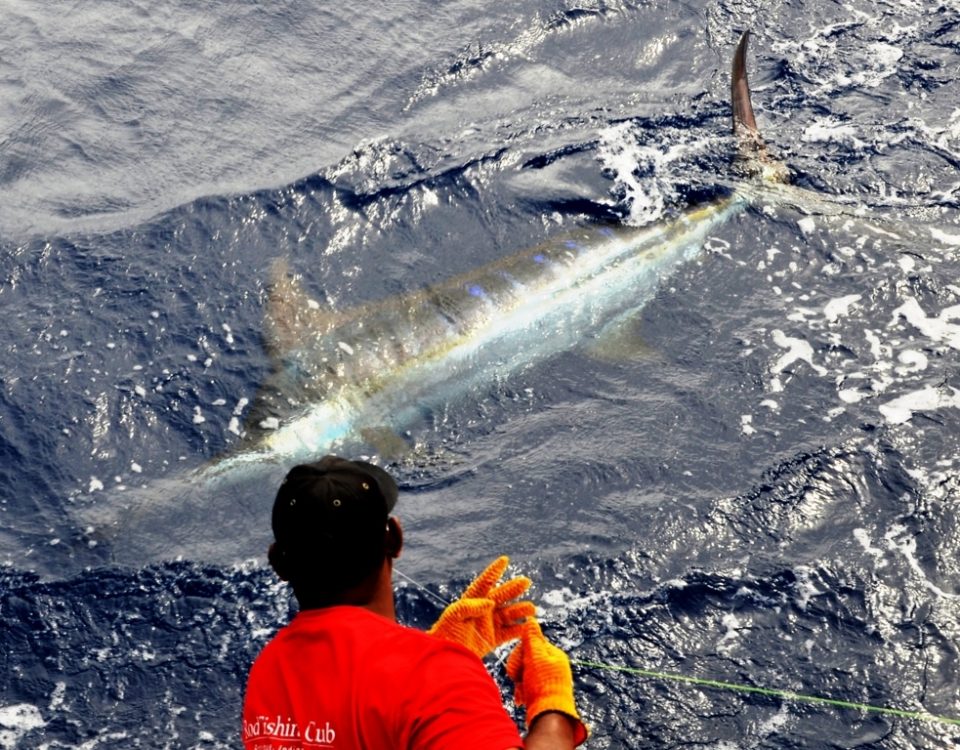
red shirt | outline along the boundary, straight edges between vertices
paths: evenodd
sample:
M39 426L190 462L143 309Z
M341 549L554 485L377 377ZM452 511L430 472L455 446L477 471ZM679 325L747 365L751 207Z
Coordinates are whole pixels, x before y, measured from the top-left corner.
M396 623L360 607L338 606L301 612L262 650L250 671L243 709L243 740L246 750L501 750L524 747L517 728L502 706L500 692L479 659L466 649Z

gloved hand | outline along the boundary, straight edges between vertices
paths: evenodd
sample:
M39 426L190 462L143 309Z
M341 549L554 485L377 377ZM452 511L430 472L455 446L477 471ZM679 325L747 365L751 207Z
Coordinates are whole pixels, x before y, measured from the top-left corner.
M535 607L530 601L514 601L532 585L530 579L520 576L497 585L509 562L509 557L501 556L488 566L467 588L461 598L448 606L428 632L446 640L462 645L481 658L503 643L520 637L523 620L535 614Z
M555 711L565 714L575 721L577 725L574 730L575 745L581 744L589 736L586 727L580 719L574 702L572 673L569 659L563 651L549 642L543 634L539 623L531 617L523 626L520 644L516 646L507 661L507 672L514 683L514 699L518 706L526 705L526 721L528 729L539 714L549 711Z

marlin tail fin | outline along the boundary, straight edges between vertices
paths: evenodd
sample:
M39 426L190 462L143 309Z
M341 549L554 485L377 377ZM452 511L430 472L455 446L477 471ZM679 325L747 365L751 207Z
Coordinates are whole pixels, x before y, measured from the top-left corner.
M750 98L750 93L746 67L746 55L750 31L745 31L742 35L733 59L731 77L731 98L733 114L733 133L739 140L758 145L762 144L760 138Z
M749 166L749 171L761 174L764 179L780 182L788 181L788 171L785 164L770 156L760 135L753 110L746 67L746 56L750 32L746 30L742 35L733 58L731 76L731 93L733 134L737 140L739 155Z

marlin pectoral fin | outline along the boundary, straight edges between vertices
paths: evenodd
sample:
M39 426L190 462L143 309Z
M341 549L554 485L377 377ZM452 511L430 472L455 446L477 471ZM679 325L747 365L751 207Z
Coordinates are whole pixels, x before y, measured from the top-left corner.
M638 310L631 313L621 315L602 328L600 332L584 348L589 357L602 362L619 362L660 359L662 353L648 344L642 332L642 318Z
M390 461L396 461L408 455L412 449L411 444L389 427L385 426L362 428L359 432L364 442L371 446L380 457Z

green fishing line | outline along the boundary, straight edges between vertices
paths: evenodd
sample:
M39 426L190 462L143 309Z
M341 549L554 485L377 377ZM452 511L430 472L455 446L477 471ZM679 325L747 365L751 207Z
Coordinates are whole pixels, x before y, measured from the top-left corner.
M656 679L687 683L711 688L758 694L786 700L819 704L896 716L909 719L938 722L953 725L960 725L960 719L913 711L885 707L787 691L728 682L687 676L595 662L570 659L572 664L584 667L623 672Z
M919 712L848 701L781 690L655 671L590 661L571 659L571 664L583 667L628 673L654 679L686 683L710 688L757 694L792 701L809 703L895 716L902 718L960 726L960 719ZM437 600L445 606L451 604L448 600L434 593L418 582L395 567L394 571Z

